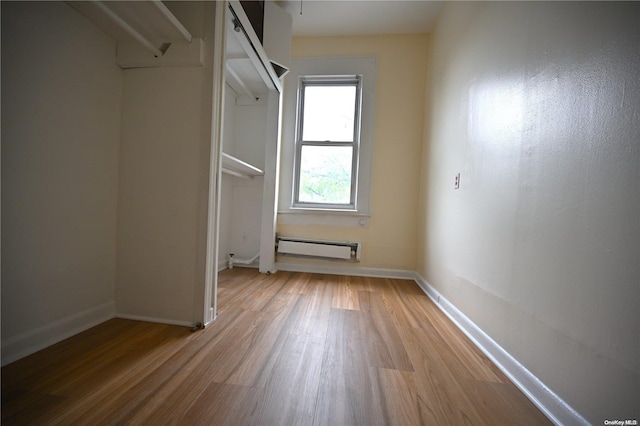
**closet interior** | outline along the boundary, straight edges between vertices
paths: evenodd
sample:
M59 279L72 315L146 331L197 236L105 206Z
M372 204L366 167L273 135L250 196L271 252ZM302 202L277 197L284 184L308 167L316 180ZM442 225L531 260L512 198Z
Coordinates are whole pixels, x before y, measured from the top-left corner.
M263 7L263 41L257 36L243 10L238 10L238 3L233 2L227 10L225 44L225 81L223 93L222 137L219 173L218 254L218 270L237 267L255 267L264 273L275 272L275 242L278 162L279 152L279 117L282 87L281 80L286 72L285 59L277 62L269 58L278 57L277 49L285 49L284 58L289 54L291 17L272 2L264 2ZM281 32L282 22L278 19L283 17L285 28L288 20L288 39L274 40L274 28ZM265 50L272 46L271 51Z

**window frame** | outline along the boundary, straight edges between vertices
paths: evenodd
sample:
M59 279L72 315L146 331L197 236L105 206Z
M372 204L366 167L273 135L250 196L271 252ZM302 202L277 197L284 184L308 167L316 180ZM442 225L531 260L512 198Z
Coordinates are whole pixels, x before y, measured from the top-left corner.
M282 98L281 142L279 160L277 219L278 225L321 225L345 227L367 227L370 221L372 204L373 155L375 146L376 86L377 82L377 57L373 55L359 56L312 56L292 57L290 71L284 81L284 87ZM293 186L296 130L296 123L298 88L298 78L303 75L362 75L360 139L356 210L325 209L293 206L294 190Z
M294 167L292 199L291 208L353 211L357 211L358 199L358 184L360 156L360 146L362 111L362 92L363 78L362 74L344 75L335 75L300 75L298 81L298 94L297 98ZM351 169L350 198L349 204L300 201L301 168L302 152L304 146L333 147L348 147L352 148ZM351 141L320 141L303 139L304 129L304 118L305 92L308 87L317 87L328 86L332 87L341 86L356 87L354 113L353 136Z

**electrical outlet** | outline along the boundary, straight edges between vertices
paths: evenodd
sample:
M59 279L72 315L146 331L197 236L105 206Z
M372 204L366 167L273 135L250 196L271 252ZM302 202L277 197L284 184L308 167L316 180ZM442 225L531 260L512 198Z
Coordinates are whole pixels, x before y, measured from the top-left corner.
M455 177L454 188L455 189L459 189L460 185L460 173L457 173Z

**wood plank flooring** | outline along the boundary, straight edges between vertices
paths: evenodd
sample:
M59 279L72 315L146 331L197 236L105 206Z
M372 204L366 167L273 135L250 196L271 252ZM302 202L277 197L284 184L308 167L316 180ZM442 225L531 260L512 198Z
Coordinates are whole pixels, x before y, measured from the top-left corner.
M242 425L451 425L551 424L543 414L439 311L413 281L282 272L265 276L252 269L234 269L220 274L218 319L208 328L194 333L182 327L115 319L2 368L2 424L91 425L109 424Z

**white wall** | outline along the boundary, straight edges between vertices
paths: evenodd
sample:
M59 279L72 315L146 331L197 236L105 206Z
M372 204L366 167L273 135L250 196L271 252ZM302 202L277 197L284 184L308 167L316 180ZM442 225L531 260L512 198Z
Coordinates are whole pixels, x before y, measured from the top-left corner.
M235 258L241 260L248 260L260 252L261 232L262 199L264 183L264 177L255 177L249 180L236 177L223 173L220 204L221 208L220 215L219 246L218 264L220 268L225 268L228 264L229 254L233 253Z
M428 111L423 162L419 272L425 279L562 398L594 424L602 424L605 419L637 419L640 388L640 324L637 305L640 300L640 90L640 32L638 3L542 2L452 3L446 3L433 35L430 54L431 74L428 89ZM454 175L461 172L461 189L453 190Z
M81 329L113 313L116 258L116 225L121 88L122 82L121 70L114 64L115 43L64 3L2 2L2 327L3 361L48 343L71 330Z
M168 67L164 68L134 69L124 71L123 111L118 228L118 258L116 296L118 314L189 323L192 319L196 268L194 259L196 252L199 141L200 137L201 69L194 67Z
M235 107L235 136L234 155L240 159L263 170L265 167L265 151L266 139L265 132L267 120L267 95L264 95L258 103L249 105L239 105Z
M231 177L232 181L231 212L231 241L230 252L235 254L236 259L244 260L251 259L260 252L261 238L261 225L263 201L264 177L260 176L248 180L239 178ZM226 175L223 179L227 179Z

